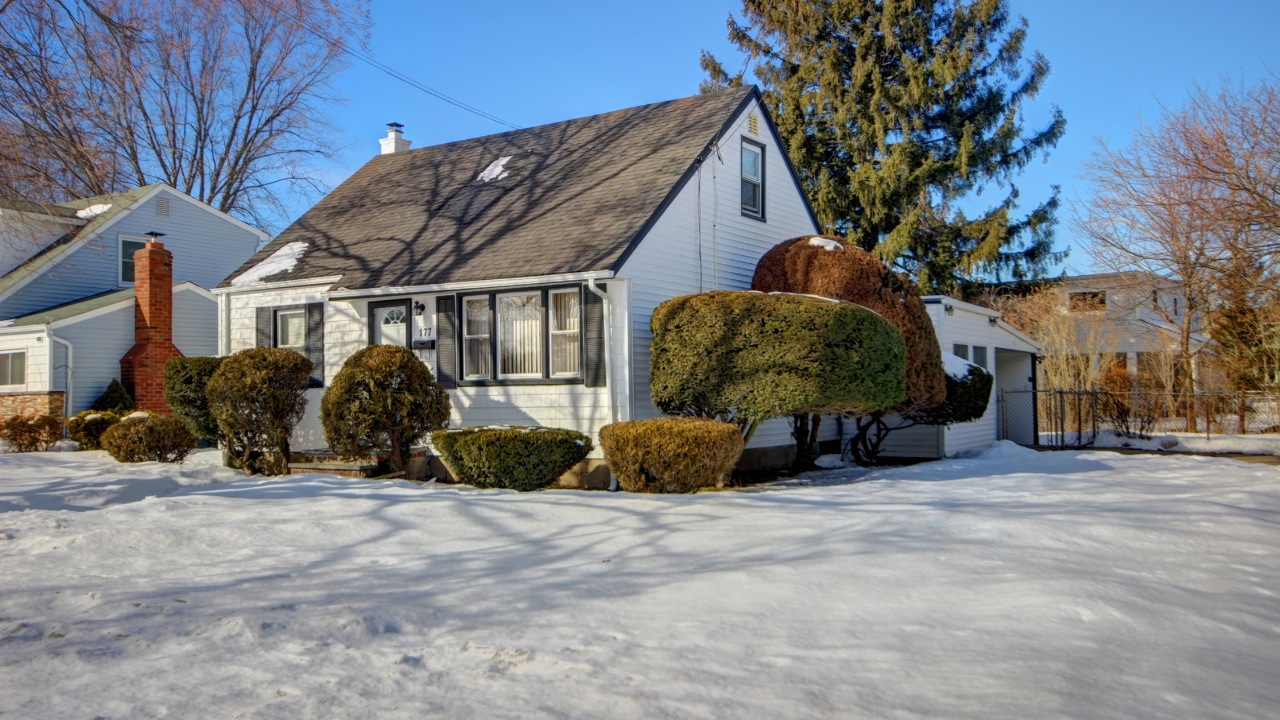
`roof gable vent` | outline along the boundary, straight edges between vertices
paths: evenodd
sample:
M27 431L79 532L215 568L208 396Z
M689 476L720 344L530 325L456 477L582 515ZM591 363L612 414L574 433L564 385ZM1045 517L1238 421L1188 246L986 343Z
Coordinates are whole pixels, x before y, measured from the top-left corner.
M156 214L160 217L170 217L170 199L166 197L158 197L156 205Z
M753 113L748 115L748 131L750 134L757 135L759 134L759 117Z

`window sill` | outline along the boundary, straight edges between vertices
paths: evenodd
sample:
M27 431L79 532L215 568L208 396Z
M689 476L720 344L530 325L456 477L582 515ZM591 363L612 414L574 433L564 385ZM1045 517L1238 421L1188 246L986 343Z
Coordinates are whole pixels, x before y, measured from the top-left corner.
M742 216L751 219L764 223L767 223L765 216L758 214L751 213L744 210L740 212Z
M528 378L488 380L458 380L456 384L460 387L516 386L557 385L580 385L584 383L583 378Z

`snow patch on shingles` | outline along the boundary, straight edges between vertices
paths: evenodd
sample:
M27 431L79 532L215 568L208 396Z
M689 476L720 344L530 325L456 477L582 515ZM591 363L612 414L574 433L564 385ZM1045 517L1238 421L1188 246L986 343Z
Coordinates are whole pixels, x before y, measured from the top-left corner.
M490 164L477 178L478 181L485 183L505 178L509 175L509 171L504 170L505 164L512 159L513 156L502 156Z
M808 242L809 245L822 248L828 251L844 250L843 244L836 240L820 237L811 237Z
M968 375L970 368L977 367L981 367L973 363L951 353L943 352L942 357L945 373L951 377L958 380L962 379Z
M304 242L291 242L276 250L273 254L231 281L231 286L242 286L263 281L265 278L292 270L305 253L309 245Z
M90 219L106 212L111 209L112 204L94 204L75 212L76 216L82 219Z

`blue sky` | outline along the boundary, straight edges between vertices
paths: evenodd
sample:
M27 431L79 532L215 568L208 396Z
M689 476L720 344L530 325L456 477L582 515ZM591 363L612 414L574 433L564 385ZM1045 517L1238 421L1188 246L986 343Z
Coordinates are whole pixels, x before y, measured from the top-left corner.
M740 61L726 40L725 19L741 5L727 0L650 0L642 4L584 1L432 3L374 0L373 54L380 61L429 86L518 125L529 126L694 94L703 75L698 66L699 51L705 47L733 67ZM1270 0L1222 0L1214 4L1181 0L1012 0L1012 9L1030 22L1029 46L1046 54L1054 71L1040 99L1026 111L1028 128L1045 124L1050 104L1062 106L1069 124L1067 135L1045 164L1031 166L1018 182L1027 206L1048 195L1050 185L1061 185L1068 204L1088 190L1077 178L1080 166L1101 139L1122 146L1140 118L1156 119L1161 104L1177 106L1195 83L1212 84L1224 79L1255 81L1280 68L1280 3ZM346 150L326 178L334 186L376 153L386 122L399 121L416 147L504 131L504 127L452 107L357 61L336 80L336 89L347 101L331 111ZM1071 273L1090 270L1087 256L1063 222L1057 231L1058 246L1073 246L1066 267Z

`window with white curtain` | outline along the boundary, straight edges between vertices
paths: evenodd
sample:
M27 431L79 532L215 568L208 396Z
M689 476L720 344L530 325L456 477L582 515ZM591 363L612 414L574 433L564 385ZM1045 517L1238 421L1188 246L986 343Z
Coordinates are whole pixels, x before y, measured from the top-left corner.
M306 355L306 333L307 325L305 311L300 309L299 310L277 311L277 347L294 350L302 354Z
M577 288L570 290L549 292L550 307L551 377L578 377L581 373L580 294Z
M488 296L466 297L463 302L464 370L464 378L471 380L487 379L491 376L490 359L490 308Z
M499 378L530 378L542 376L542 358L543 316L540 292L507 294L498 296L499 350Z

